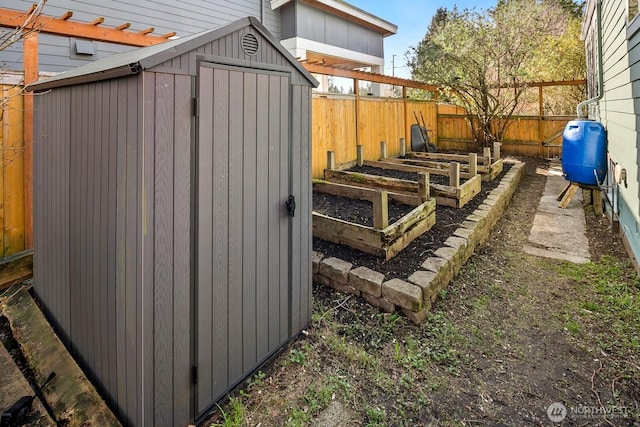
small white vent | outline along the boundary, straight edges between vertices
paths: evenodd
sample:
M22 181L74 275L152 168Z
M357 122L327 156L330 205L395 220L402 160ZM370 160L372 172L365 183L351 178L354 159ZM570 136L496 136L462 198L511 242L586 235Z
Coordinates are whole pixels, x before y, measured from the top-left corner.
M241 45L244 52L248 55L252 56L258 53L260 47L259 42L255 34L251 33L244 33L241 38Z

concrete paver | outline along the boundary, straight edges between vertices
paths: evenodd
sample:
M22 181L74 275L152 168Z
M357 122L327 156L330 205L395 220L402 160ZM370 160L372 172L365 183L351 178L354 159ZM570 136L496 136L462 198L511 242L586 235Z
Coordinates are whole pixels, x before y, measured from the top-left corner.
M577 192L565 209L560 208L557 198L568 183L562 176L560 162L552 162L547 173L547 181L533 223L528 240L529 244L523 248L525 252L532 255L564 260L576 263L585 263L590 261L589 244L586 235L586 224L581 191Z

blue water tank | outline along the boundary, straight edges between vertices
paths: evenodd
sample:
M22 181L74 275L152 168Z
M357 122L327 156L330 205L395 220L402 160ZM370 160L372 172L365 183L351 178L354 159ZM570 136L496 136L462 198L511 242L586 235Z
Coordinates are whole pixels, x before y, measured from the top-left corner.
M607 143L606 131L600 122L584 119L579 119L568 122L563 133L562 156L562 166L563 174L568 181L586 185L598 185L602 183L605 177L607 169L606 159Z

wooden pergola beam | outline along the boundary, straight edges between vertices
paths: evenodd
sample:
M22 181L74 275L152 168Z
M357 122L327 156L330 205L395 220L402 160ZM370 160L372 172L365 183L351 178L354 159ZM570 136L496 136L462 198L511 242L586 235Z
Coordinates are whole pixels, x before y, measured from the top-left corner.
M439 87L411 80L363 71L332 67L316 63L301 62L302 64L308 72L340 77L350 78L378 83L427 90L428 91L438 91Z
M163 42L167 40L167 34L160 36L156 36L149 33L147 29L142 32L124 31L118 27L114 28L104 27L100 25L105 19L99 18L89 23L84 23L70 20L69 11L59 18L50 16L40 15L36 21L28 26L28 29L44 33L68 37L76 37L111 43L140 47L152 45ZM18 28L23 26L26 18L30 15L28 12L17 11L4 8L0 8L0 27L13 28Z

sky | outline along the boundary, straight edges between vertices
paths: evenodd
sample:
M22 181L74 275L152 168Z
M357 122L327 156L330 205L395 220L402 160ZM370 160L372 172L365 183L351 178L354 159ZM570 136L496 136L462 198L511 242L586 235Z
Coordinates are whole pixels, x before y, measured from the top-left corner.
M410 71L406 66L405 52L412 46L416 45L424 37L427 28L438 7L445 7L451 10L455 5L460 9L468 8L485 9L495 6L497 0L455 0L451 1L441 0L345 0L349 3L380 18L397 25L398 29L396 34L385 38L384 50L385 56L385 74L406 78L410 78ZM392 65L395 61L395 69Z

